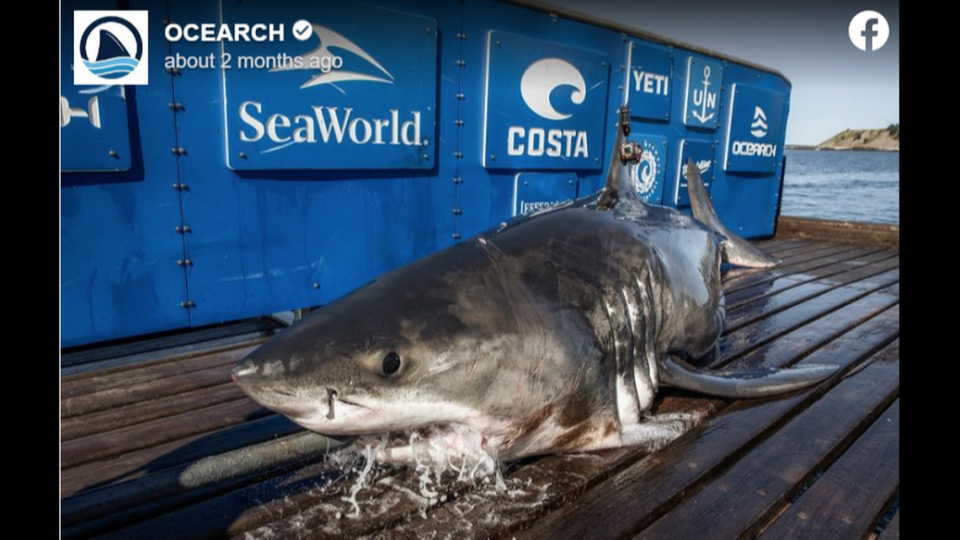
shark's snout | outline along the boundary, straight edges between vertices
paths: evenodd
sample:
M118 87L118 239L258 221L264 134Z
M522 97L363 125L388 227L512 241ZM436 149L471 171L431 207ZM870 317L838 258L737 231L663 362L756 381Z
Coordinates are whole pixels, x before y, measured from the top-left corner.
M262 375L262 370L259 370L257 366L249 357L235 366L232 370L230 374L231 379L243 392L256 401L264 404L264 399L268 393L268 386L265 379Z
M270 393L274 386L266 375L262 365L258 362L255 362L253 358L248 357L236 365L230 373L230 377L235 384L248 395L258 401L263 402L259 398L261 394Z
M239 385L242 381L255 376L257 368L248 359L235 366L230 375L233 382Z
M230 376L234 383L246 394L252 399L263 406L292 417L313 414L317 408L313 403L298 397L296 390L288 384L283 377L278 377L274 370L269 365L265 365L263 359L253 356L249 356L232 369Z

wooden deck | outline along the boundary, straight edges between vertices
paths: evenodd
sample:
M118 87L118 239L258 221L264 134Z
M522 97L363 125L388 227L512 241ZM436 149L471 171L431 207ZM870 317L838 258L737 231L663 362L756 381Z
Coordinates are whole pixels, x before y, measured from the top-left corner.
M882 538L899 538L900 330L899 243L845 244L783 235L760 244L785 262L770 272L735 272L727 275L728 327L717 366L783 366L799 363L841 364L844 374L812 390L774 400L733 402L671 391L661 392L655 414L681 413L690 419L687 432L652 454L631 448L584 455L558 455L528 460L507 466L508 493L493 493L489 486L449 482L434 500L422 498L414 471L384 467L373 470L372 484L358 493L362 516L350 518L351 504L343 501L357 477L324 456L327 440L304 431L246 399L229 380L230 367L263 339L192 351L135 363L111 362L104 368L68 374L61 379L61 524L63 537L160 538L232 537L273 538L375 537L660 538L860 538L875 535L882 520Z

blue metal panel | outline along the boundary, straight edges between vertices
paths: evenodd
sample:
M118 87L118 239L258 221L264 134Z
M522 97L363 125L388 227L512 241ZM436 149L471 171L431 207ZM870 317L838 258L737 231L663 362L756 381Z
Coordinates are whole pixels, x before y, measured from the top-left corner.
M660 45L632 42L633 46L628 56L630 71L626 84L629 89L629 101L633 118L656 121L669 122L671 106L674 92L672 88L673 67L673 53L671 49Z
M662 204L664 193L664 185L666 169L668 164L668 139L663 136L642 134L635 131L631 139L637 141L643 151L640 162L632 171L633 179L637 194L641 199L651 204ZM634 129L644 129L645 126Z
M583 23L552 17L547 13L487 0L473 0L462 4L465 39L461 57L465 65L460 92L462 96L460 112L464 125L460 137L460 176L463 180L457 194L462 215L458 216L457 232L466 237L509 218L515 209L512 203L516 174L520 166L527 166L525 161L504 167L498 154L497 169L484 168L484 144L495 135L491 130L486 138L481 128L488 117L484 107L487 80L486 66L491 53L496 57L496 39L490 42L491 34L523 36L535 43L546 53L548 47L556 55L566 54L568 48L589 53L586 58L607 58L612 66L621 66L625 42L619 34ZM585 102L579 105L571 100L572 95L559 88L551 95L554 108L573 116L564 122L597 121L583 117L583 107L601 91L605 94L606 112L601 114L603 121L599 140L590 133L590 162L595 158L601 167L585 169L590 163L560 165L544 158L538 168L577 173L579 194L588 194L603 186L604 169L608 159L612 137L609 128L616 119L615 108L623 101L617 82L594 88L588 86ZM522 71L495 83L493 78L498 73L490 72L490 82L503 87L497 91L514 93L501 98L524 110L525 119L530 120L532 114L522 98L520 85ZM541 58L531 53L524 53L524 69ZM625 72L611 70L610 81L624 80ZM506 145L508 133L502 130L497 136L501 145ZM553 122L541 118L539 123L532 123L523 127L542 126ZM566 195L561 191L548 199L561 201ZM579 66L581 56L575 56L567 61ZM441 154L440 161L448 158Z
M722 166L722 153L725 148L725 141L720 140L727 131L730 119L726 108L730 107L731 95L735 88L745 85L761 88L776 94L789 95L789 86L782 78L731 63L725 66L724 79L725 89L721 96L722 124L715 140L717 152L716 178L711 193L717 213L730 230L748 238L771 235L775 226L777 203L780 191L782 160L778 160L774 169L767 172L755 173L742 173L724 170ZM786 131L782 129L770 140L782 149ZM779 120L775 120L776 125L785 126L787 111L785 106L780 113Z
M484 94L485 103L483 164L488 169L514 169L600 170L602 166L600 159L610 67L607 55L559 44L497 31L488 31L486 35L487 58Z
M224 84L228 166L234 170L331 169L429 169L433 167L437 90L437 27L435 19L369 6L330 1L311 5L296 1L258 0L223 3L223 23L284 25L288 36L283 42L225 42L220 60L231 67L223 70ZM312 36L303 41L290 38L298 19L312 22ZM250 69L264 59L267 69Z
M61 81L65 81L60 98L61 154L61 167L63 171L86 172L128 171L131 165L130 139L124 86L78 87L72 85L71 60L61 57ZM72 34L72 29L63 31Z
M772 168L717 167L713 159L741 134L744 115L752 126L757 105L765 110L768 132L763 139L782 148L790 88L781 77L676 48L625 37L614 31L491 0L436 3L429 0L381 0L370 6L246 0L242 3L211 0L130 0L129 8L150 10L150 86L105 90L102 96L123 96L129 151L110 157L128 172L62 174L63 344L74 345L174 328L233 320L286 309L325 304L391 269L442 248L539 205L594 193L603 186L618 105L629 99L633 113L633 138L645 148L644 161L635 171L638 190L649 202L684 205L681 163L689 155L712 164L707 175L717 211L730 229L748 237L772 234L782 167L778 159ZM320 70L221 72L213 68L163 72L165 55L196 56L298 54L316 48L316 41L247 45L181 41L170 45L164 38L163 21L214 22L228 20L286 23L306 19L338 34L339 52L363 79L300 87L324 73ZM292 136L296 117L328 106L383 127L380 146L361 121L338 143L304 143L261 155L268 143L239 140L254 127L240 120L238 104L256 100L265 132L269 116L280 112L291 120L274 120L279 137ZM79 110L62 129L65 168L73 157L103 158L91 125ZM544 129L544 156L509 156L510 126L523 127L526 144L532 127ZM587 133L588 156L548 154L550 130ZM62 93L71 109L90 109L64 72ZM523 77L533 65L551 68L528 82L529 95L545 97L524 99ZM63 47L70 47L72 6L63 7ZM116 103L100 108L101 120L119 126ZM94 145L89 152L74 152L73 128L88 131L79 142ZM408 141L426 143L403 145L402 122L413 122L413 111L420 111L420 125L408 124ZM76 8L110 8L109 2L86 1ZM398 120L400 144L391 145ZM555 67L573 66L557 75Z
M518 173L515 180L514 215L524 215L568 201L575 199L577 195L576 190L577 176L573 173Z
M186 300L184 271L176 262L183 259L183 242L176 229L181 223L179 192L171 187L177 181L176 158L170 150L176 146L169 80L160 62L151 62L150 86L103 89L106 95L125 94L124 116L129 118L130 166L128 171L105 173L85 173L63 172L61 180L61 344L69 346L189 326L188 311L179 305ZM116 9L115 2L79 1L62 5L61 34L62 45L69 50L73 43L73 9ZM61 74L61 96L80 95L69 72ZM87 119L76 118L62 129L64 155L70 152L67 132ZM163 36L162 17L151 17L150 35ZM103 125L113 124L116 111L113 107L99 110Z
M720 92L722 87L724 66L721 62L707 60L696 56L689 56L687 63L687 76L684 121L687 126L712 130L716 129L720 120Z
M714 144L705 142L682 141L681 150L677 168L678 178L676 184L677 188L673 195L676 207L685 208L690 207L690 202L688 188L688 160L692 159L700 171L705 186L709 194L713 184L716 172L716 148Z
M224 160L222 81L217 70L186 70L175 79L177 96L185 108L178 116L178 138L187 152L181 159L181 179L191 187L184 194L184 220L192 228L186 244L193 264L188 270L194 324L207 324L288 309L325 304L389 270L454 242L454 215L456 120L459 69L455 56L441 54L434 66L440 75L432 79L434 95L442 95L438 117L444 127L429 127L424 115L423 136L431 141L429 147L446 159L429 159L430 169L390 171L251 171L229 170ZM440 38L441 50L455 51L459 48L460 6L456 2L439 11L429 2L390 2L395 17L402 22L412 16L424 22L417 35L425 40ZM339 106L378 111L403 110L405 95L392 93L393 86L369 81L342 85L346 96L328 85L295 91L312 91L309 104L322 106L336 93ZM217 3L198 3L191 0L171 0L170 17L176 20L218 20ZM311 8L302 4L272 5L278 19L293 21L302 18L334 27L326 18L326 3ZM173 54L190 55L220 54L218 44L178 42L172 45ZM416 65L419 51L396 47L384 67ZM371 45L345 31L342 35L376 56L390 40ZM279 73L256 71L267 94ZM371 7L350 4L353 20L364 21ZM381 20L370 28L375 33L388 31L389 24ZM362 89L364 84L377 87L378 95Z
M735 84L731 93L730 120L727 127L727 141L725 145L724 170L732 172L770 173L774 171L782 160L783 148L778 142L783 139L783 128L785 97L781 94L748 85Z

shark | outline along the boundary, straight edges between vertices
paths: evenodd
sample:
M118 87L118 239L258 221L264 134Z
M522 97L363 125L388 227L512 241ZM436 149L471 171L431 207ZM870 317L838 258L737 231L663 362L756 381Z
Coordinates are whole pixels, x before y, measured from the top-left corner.
M379 461L411 464L415 459L414 442L421 441L455 454L471 440L499 461L560 452L581 452L642 444L650 434L647 422L659 389L671 387L727 398L757 398L797 391L832 377L836 366L812 365L784 369L710 370L703 367L716 353L726 317L721 275L722 264L769 268L779 262L727 229L718 218L695 163L688 163L688 183L693 215L644 203L635 193L631 173L643 150L629 139L629 111L621 109L606 183L598 193L516 219L390 272L302 319L249 354L231 373L236 384L255 401L286 416L307 429L329 436L389 435L376 451Z

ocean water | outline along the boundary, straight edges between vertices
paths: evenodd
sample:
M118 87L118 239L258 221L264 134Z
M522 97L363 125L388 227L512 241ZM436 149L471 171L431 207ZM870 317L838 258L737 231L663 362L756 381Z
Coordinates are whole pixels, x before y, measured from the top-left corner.
M782 215L900 224L900 153L874 152L846 152L799 150L786 150L787 164L782 209Z

